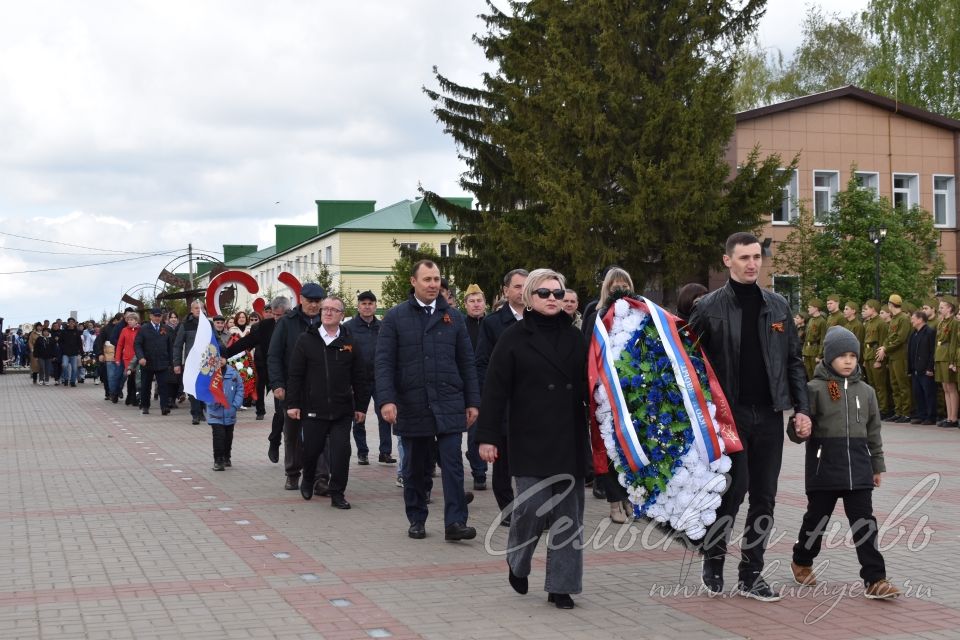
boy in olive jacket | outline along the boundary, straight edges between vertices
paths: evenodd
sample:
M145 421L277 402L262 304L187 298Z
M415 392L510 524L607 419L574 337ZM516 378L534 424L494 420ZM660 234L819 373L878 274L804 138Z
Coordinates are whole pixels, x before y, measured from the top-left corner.
M806 442L805 484L808 505L793 552L792 571L797 584L812 586L816 584L813 562L820 552L823 535L838 500L842 499L852 532L868 599L886 599L898 597L900 591L887 580L884 560L877 547L878 526L872 510L872 489L880 486L881 475L885 470L880 430L881 424L876 393L863 379L858 363L861 345L853 333L843 327L835 326L828 329L824 341L824 358L816 367L814 378L807 384L812 422L805 432L790 424L787 435L795 442Z

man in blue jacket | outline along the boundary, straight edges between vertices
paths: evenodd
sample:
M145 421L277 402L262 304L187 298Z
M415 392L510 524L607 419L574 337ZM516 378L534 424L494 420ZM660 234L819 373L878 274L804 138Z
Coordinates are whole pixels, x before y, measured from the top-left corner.
M405 456L403 474L406 513L410 524L408 536L415 539L425 538L425 522L428 516L427 493L432 489L431 450L435 441L438 447L445 502L445 539L451 541L473 539L477 530L466 525L468 516L466 496L463 487L462 435L477 420L480 397L473 351L463 316L439 296L441 280L438 266L430 260L421 260L414 265L410 281L414 291L409 300L391 309L383 320L377 345L375 380L377 392L376 401L385 420L393 426L402 443Z

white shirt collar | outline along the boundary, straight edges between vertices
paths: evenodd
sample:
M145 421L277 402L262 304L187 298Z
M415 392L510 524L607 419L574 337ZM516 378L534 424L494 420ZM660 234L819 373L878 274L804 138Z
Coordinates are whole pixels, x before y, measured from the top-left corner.
M326 328L322 325L320 325L319 330L320 336L324 341L326 345L328 345L338 338L341 332L339 326L338 327L335 334L332 335L327 332Z
M436 299L435 299L430 303L425 303L415 296L414 297L418 304L422 307L429 307L433 310L436 310Z
M523 314L522 310L519 314L509 303L507 305L509 308L511 312L517 321L521 321L523 318Z

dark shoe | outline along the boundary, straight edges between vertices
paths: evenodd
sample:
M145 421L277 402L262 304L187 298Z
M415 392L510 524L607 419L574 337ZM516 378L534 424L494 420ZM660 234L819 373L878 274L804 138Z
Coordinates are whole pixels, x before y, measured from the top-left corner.
M573 609L575 605L572 597L568 594L560 594L550 593L548 596L548 603L553 603L559 609Z
M926 420L922 422L921 421L921 425L926 426L933 426L937 423L936 422L932 420Z
M702 571L701 573L702 583L707 590L707 595L711 597L719 595L723 592L724 585L723 576L723 566L722 561L711 560L704 557L702 563Z
M473 489L476 491L482 491L487 489L486 483L486 479L474 479L473 484Z
M426 537L425 528L423 523L413 523L408 530L408 537L415 539L422 539Z
M742 581L738 583L738 593L744 597L751 598L764 602L773 602L778 601L783 597L779 594L775 593L763 579L758 577L754 580L753 584L749 586Z
M286 490L297 490L299 487L299 477L287 476L284 488Z
M268 459L273 463L278 463L279 457L279 444L270 443L268 450Z
M171 412L169 408L165 409L163 409L161 410L161 414L165 416L165 415L169 415Z
M450 541L469 540L474 539L476 535L476 531L473 527L469 527L459 523L454 523L446 527L445 532L445 540Z
M118 396L113 395L110 398L111 403L116 404L118 403Z
M593 496L598 499L602 500L606 498L605 492L598 482L595 482L592 491Z
M340 509L347 510L351 508L351 504L342 496L331 496L331 506Z
M225 458L224 461L224 466L230 468L228 467L232 467L232 463L230 458Z
M259 413L257 414L256 415L256 420L260 421L264 420L265 414L261 414Z
M192 420L192 425L198 425L200 421L199 420L198 418L194 417Z
M142 414L144 415L148 415L149 413L149 409L142 409Z
M225 471L224 462L219 459L215 460L212 470L217 471Z
M72 382L70 383L70 387L76 387L76 384L78 383Z
M304 500L309 500L313 497L314 493L314 488L312 484L308 482L304 482L300 484L300 491L302 496Z
M882 413L880 417L882 421L890 421L895 417L894 414L888 413Z
M314 492L318 495L325 497L329 496L329 477L320 474L317 478L314 484Z
M506 515L501 521L500 525L506 527L510 527L511 523L511 515Z
M959 422L955 421L943 420L938 426L941 428L957 428Z
M916 424L914 425L920 424L924 421L919 418L912 418L910 421L911 424Z
M471 504L474 500L474 496L473 492L469 491L465 491L465 502L467 505Z
M903 424L910 423L910 418L906 416L900 416L899 418L895 420L895 422Z
M511 586L517 593L523 595L528 593L528 577L517 577L508 566L508 579Z
M397 460L389 454L380 453L378 463L388 465L392 464L396 464Z
M370 464L369 459L367 455L359 455L358 453L358 465L363 465L365 466Z

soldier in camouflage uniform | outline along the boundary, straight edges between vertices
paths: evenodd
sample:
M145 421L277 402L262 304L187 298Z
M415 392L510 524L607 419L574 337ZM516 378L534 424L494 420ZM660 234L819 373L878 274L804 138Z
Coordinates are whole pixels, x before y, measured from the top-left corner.
M888 386L888 375L886 362L876 361L876 352L879 346L886 341L888 328L887 324L878 316L882 306L878 300L870 299L862 306L862 315L864 322L864 338L862 350L862 357L864 364L864 369L869 384L875 389L882 418L887 419L892 415L892 411Z
M813 379L815 367L822 357L822 344L827 328L826 319L821 315L822 302L815 298L808 301L808 310L809 318L806 323L804 340L802 350L803 359L808 379Z
M911 327L907 314L903 312L903 302L901 296L897 294L890 294L888 301L888 306L891 318L887 338L877 351L877 359L881 361L887 361L891 389L893 394L894 408L895 415L890 420L900 423L909 423L912 404L912 393L910 381L907 372L907 342L909 338Z

